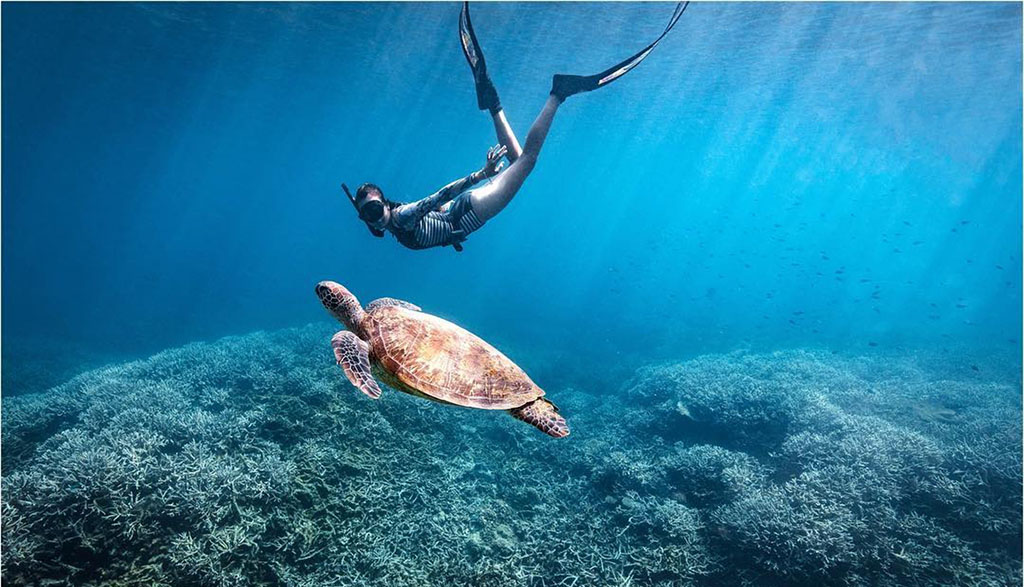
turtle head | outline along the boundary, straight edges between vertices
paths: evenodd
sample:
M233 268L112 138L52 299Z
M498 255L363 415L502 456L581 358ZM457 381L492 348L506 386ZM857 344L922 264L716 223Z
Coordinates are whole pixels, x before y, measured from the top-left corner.
M333 281L323 281L318 283L315 289L317 296L330 314L341 322L350 330L357 334L361 332L360 326L366 314L356 297L343 286Z

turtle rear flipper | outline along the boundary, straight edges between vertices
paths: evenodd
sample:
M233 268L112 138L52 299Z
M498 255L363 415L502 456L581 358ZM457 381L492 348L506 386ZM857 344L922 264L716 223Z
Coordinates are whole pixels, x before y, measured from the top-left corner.
M552 403L542 398L539 398L521 407L508 410L512 416L536 427L552 437L561 438L569 435L569 429L566 421L558 412L557 407Z
M372 376L369 357L369 345L350 331L340 331L333 336L331 343L337 362L343 369L350 382L364 393L374 399L380 398L381 390Z

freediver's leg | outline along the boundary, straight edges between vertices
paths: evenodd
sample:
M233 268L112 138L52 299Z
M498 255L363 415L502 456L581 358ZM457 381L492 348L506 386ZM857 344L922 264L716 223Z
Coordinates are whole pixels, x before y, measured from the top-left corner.
M471 22L468 2L464 2L460 13L459 26L459 39L464 54L473 74L478 101L478 107L491 113L498 141L502 145L506 147L508 160L511 165L521 155L522 149L504 114L497 92L487 72L486 61L482 50L477 39Z
M553 120L555 114L562 100L556 96L549 95L548 100L530 129L525 144L516 160L506 169L493 179L490 184L469 191L472 208L481 221L486 221L498 214L514 197L534 167Z
M495 90L486 72L486 65L469 18L468 2L464 3L460 21L460 37L465 56L474 74L478 97L478 106L491 112L499 142L506 146L511 164L489 184L469 191L473 210L481 222L485 222L496 215L510 202L534 167L558 107L568 96L594 90L622 77L646 58L675 25L688 5L688 0L677 4L668 24L659 37L638 53L602 72L587 76L557 74L553 77L551 93L544 107L531 127L523 149L514 149L515 137L503 113ZM514 159L512 154L520 150L519 156Z
M523 151L504 113L503 109L500 109L492 113L492 117L498 141L502 145L506 147L506 157L511 165L519 158Z

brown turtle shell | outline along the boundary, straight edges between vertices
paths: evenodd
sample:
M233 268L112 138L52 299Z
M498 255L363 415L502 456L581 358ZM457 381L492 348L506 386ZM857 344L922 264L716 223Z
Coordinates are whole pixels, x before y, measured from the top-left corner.
M522 406L544 395L544 391L535 384L524 371L499 351L475 335L452 323L432 315L395 306L386 306L375 309L367 315L363 325L377 367L376 374L389 385L402 391L444 403L483 409L509 409Z

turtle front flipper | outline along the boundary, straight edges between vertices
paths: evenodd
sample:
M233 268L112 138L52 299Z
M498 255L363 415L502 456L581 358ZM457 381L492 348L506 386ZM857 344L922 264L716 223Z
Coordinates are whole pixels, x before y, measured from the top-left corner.
M559 414L556 406L543 398L539 398L521 407L508 410L512 416L536 427L552 437L561 438L569 435L569 430L566 420Z
M371 301L365 308L366 312L371 312L379 307L392 306L400 307L415 311L421 311L421 308L411 303L393 298L385 297Z
M362 340L351 331L340 331L332 337L331 343L337 362L343 369L349 381L361 391L376 400L381 395L381 391L371 372L368 343Z

